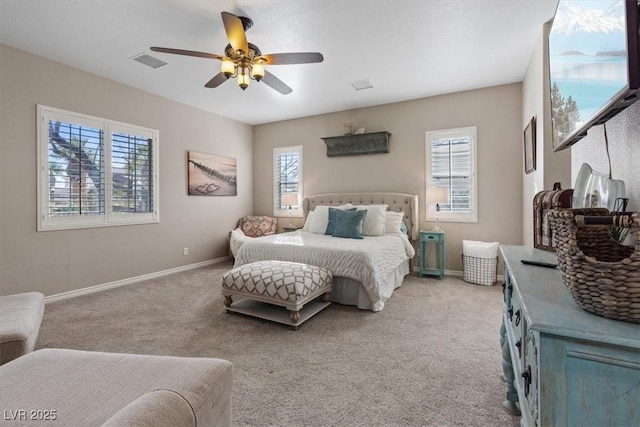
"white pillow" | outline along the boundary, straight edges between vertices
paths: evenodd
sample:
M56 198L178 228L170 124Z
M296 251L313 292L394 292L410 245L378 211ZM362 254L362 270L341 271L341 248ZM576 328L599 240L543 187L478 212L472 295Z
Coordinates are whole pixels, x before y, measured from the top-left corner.
M389 205L356 205L355 207L359 210L367 210L367 214L364 222L363 231L363 235L368 236L380 236L385 234L386 211Z
M230 248L233 256L236 257L239 250L243 243L252 239L251 237L246 236L240 228L236 228L231 232L230 241Z
M304 231L310 231L314 215L314 211L310 211L312 212L309 212L305 221L303 228Z
M385 233L401 234L401 225L404 215L402 212L386 211L385 214Z
M311 221L309 232L317 234L325 234L328 223L328 211L329 207L340 209L347 209L353 206L349 203L344 205L338 206L326 206L324 205L318 206L313 210L314 214L312 222Z

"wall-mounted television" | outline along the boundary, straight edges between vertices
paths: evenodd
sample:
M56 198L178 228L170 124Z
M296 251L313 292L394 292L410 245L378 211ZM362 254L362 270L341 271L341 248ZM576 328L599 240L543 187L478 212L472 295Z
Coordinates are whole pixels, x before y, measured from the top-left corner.
M640 0L560 0L554 18L548 38L549 80L550 86L553 145L554 151L562 150L574 144L586 135L589 128L604 123L636 101L640 95Z

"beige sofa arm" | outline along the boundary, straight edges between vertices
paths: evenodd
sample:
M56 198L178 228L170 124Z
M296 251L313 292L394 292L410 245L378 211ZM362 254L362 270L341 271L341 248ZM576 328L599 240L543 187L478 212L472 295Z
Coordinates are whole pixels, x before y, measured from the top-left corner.
M194 427L197 425L195 413L188 401L181 395L175 391L164 389L160 389L145 394L133 401L113 415L107 422L103 424L103 427L154 427L161 426L184 427Z

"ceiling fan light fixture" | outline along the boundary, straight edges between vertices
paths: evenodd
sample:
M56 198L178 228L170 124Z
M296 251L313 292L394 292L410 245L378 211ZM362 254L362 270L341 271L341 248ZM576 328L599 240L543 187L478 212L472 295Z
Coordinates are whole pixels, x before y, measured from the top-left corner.
M263 78L265 74L265 70L263 64L259 63L254 63L251 68L251 76L254 80L259 81Z
M236 71L236 69L235 65L233 61L229 59L223 59L222 61L221 68L221 72L228 78L232 76Z
M248 76L243 68L242 73L240 73L237 78L238 84L238 86L243 90L245 90L249 85L250 80L249 75Z
M320 52L296 52L269 54L263 56L258 46L248 42L245 33L254 23L248 18L239 17L227 12L221 12L223 24L229 42L224 49L224 55L190 50L151 46L150 50L156 52L219 60L221 61L220 72L211 78L204 86L208 88L216 88L231 78L237 78L238 85L243 91L249 86L250 80L261 81L267 86L284 95L291 93L292 89L272 73L267 73L265 65L305 64L322 62L324 58Z

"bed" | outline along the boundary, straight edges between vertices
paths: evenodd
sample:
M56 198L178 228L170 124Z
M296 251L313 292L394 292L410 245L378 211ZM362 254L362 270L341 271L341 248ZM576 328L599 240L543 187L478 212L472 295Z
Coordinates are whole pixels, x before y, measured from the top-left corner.
M376 236L366 236L362 239L337 238L304 230L250 239L244 242L238 249L235 260L235 266L263 260L275 260L297 262L328 268L334 275L333 289L331 293L331 300L342 304L353 305L365 310L380 311L397 287L401 286L405 276L411 272L411 261L415 254L414 243L418 236L418 196L409 194L385 192L386 193L334 193L311 196L304 199L303 206L305 218L319 206L372 205L388 205L387 211L402 212L402 220L406 228L406 233L386 233Z

